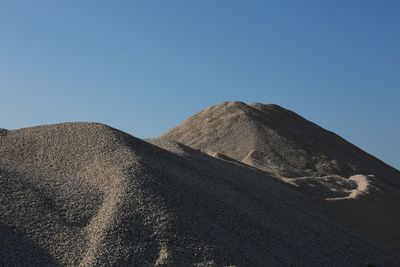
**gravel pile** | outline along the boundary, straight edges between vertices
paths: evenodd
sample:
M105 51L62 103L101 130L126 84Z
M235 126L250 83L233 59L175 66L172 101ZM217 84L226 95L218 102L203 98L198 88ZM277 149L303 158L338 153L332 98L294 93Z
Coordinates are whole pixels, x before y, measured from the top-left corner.
M42 126L0 133L0 265L73 265L92 266L96 265L115 266L244 266L363 266L367 263L379 266L393 266L400 262L400 258L382 245L367 238L351 227L328 214L321 206L283 182L268 176L263 172L235 161L216 158L178 143L156 140L151 144L104 125L92 123L67 123L58 125Z
M400 252L400 172L350 143L334 133L324 129L293 112L276 105L266 105L258 103L248 104L241 102L224 102L224 103L210 107L194 115L161 136L159 140L176 141L202 151L211 155L216 154L223 155L259 169L274 177L296 185L295 189L304 193L319 201L340 197L341 201L331 201L324 204L333 208L338 215L370 236L383 241ZM350 178L357 175L368 177L368 191L349 193L357 195L357 199L344 197L349 191L346 180L340 184L341 180ZM326 177L338 177L333 184L324 182ZM297 181L292 179L303 179Z

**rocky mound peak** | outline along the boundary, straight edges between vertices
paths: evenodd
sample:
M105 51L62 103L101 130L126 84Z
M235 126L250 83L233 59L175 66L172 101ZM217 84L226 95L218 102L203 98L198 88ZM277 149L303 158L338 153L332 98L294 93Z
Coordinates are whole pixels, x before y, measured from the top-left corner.
M215 151L226 155L237 160L249 163L256 162L257 168L281 177L290 177L336 175L349 176L361 173L375 174L383 177L400 175L398 171L353 145L334 133L324 129L293 112L274 104L265 105L260 103L255 103L248 105L242 102L226 102L210 107L192 116L176 127L161 136L161 139L179 142L195 148L207 151Z

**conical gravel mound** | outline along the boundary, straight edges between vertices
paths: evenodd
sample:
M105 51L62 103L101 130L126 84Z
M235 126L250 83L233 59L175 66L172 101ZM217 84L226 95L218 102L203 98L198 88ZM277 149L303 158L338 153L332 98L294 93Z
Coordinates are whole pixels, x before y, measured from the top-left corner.
M334 133L324 129L293 112L273 104L267 105L256 103L248 105L242 102L225 102L218 105L212 106L192 116L160 137L160 140L166 140L179 142L212 155L225 156L261 170L274 177L293 185L295 189L302 192L332 208L343 218L373 237L384 241L400 251L400 178L400 172L355 146Z
M276 175L285 177L318 176L335 174L345 176L349 176L359 173L365 173L391 177L399 175L399 171L389 166L358 148L337 135L324 129L293 112L273 104L266 105L258 103L248 105L242 102L226 102L210 107L194 115L163 135L160 139L176 141L201 150L219 152L237 160L246 162L258 168ZM391 181L396 186L400 186L400 181Z

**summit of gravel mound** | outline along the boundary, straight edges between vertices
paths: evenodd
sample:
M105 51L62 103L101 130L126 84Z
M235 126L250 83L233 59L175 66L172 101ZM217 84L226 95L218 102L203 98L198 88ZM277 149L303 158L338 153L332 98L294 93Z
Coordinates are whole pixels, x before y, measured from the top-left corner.
M388 176L399 175L398 171L353 145L337 135L324 129L293 112L274 104L265 105L260 103L248 104L241 102L224 102L224 103L210 107L192 116L160 137L161 139L179 142L198 149L218 152L235 159L253 165L262 170L273 173L277 176L290 177L288 178L307 176L341 175L346 177L360 173ZM395 181L396 185L400 187L400 181Z

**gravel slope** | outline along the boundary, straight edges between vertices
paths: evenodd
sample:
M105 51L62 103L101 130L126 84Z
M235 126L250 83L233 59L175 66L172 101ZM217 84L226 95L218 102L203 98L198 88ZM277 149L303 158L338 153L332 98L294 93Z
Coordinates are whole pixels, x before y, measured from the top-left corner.
M67 123L58 125L42 126L12 131L2 131L0 138L0 265L80 265L84 266L105 265L158 266L220 266L227 265L250 266L320 266L324 265L347 266L363 266L366 262L382 266L394 266L400 259L381 245L362 236L354 229L327 214L320 206L282 182L237 162L214 158L180 144L156 140L151 144L104 125L91 123Z

